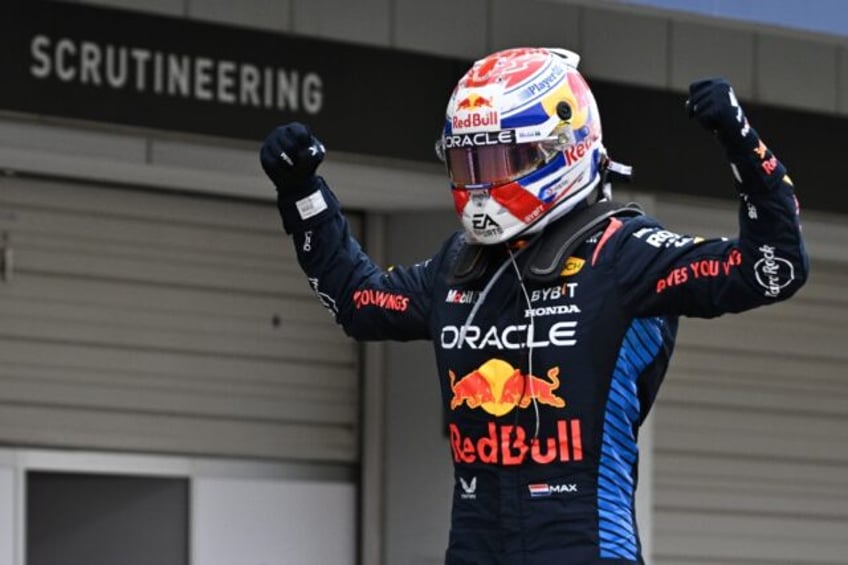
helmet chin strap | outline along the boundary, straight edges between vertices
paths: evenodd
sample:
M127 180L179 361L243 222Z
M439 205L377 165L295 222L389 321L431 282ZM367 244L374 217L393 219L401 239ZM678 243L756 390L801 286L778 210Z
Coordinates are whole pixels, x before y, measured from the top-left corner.
M601 190L598 195L597 201L612 199L612 181L618 181L628 183L632 182L633 172L633 167L612 160L604 154L604 158L601 164Z

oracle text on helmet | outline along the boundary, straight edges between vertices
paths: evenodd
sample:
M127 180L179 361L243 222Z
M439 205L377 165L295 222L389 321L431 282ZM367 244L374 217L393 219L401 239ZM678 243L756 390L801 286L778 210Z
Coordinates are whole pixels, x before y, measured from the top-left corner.
M502 144L510 144L515 142L515 135L514 130L503 130L496 132L480 132L472 134L458 135L449 135L444 137L444 145L446 149L463 147L484 146Z

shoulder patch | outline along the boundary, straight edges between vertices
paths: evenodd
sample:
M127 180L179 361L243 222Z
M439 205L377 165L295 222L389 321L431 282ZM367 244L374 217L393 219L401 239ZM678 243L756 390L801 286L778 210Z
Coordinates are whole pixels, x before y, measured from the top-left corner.
M576 274L581 270L585 263L584 259L572 256L571 256L565 261L562 272L559 274L564 277L572 276Z
M623 222L617 218L612 218L606 229L603 233L594 251L591 263L593 267L596 263L601 250L609 240L609 238L623 226Z

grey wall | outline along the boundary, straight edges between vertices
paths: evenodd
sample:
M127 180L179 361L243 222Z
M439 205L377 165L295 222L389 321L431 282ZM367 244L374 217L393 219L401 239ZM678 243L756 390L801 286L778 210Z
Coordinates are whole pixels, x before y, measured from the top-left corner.
M446 547L453 482L452 462L448 440L444 433L439 386L432 345L428 342L392 343L387 346L386 381L386 437L385 531L385 563L419 565L442 563ZM452 211L392 215L387 223L387 257L390 263L397 261L407 264L429 257L437 251L442 242L458 225ZM444 188L445 200L450 198L447 184Z

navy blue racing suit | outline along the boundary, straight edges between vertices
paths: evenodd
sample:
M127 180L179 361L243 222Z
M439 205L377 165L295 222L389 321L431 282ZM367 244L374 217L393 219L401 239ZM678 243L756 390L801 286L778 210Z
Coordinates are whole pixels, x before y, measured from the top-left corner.
M807 278L808 262L800 232L797 201L783 165L770 154L731 156L740 195L740 232L735 239L704 239L667 231L652 217L613 218L563 262L559 278L551 285L527 283L523 289L511 264L505 244L481 278L459 286L448 284L464 237L456 232L429 261L385 271L371 261L350 234L337 200L319 177L317 192L297 203L279 205L287 232L292 233L299 261L316 292L348 335L359 340L431 340L434 346L455 474L451 528L446 564L617 565L643 563L634 512L638 454L637 432L655 400L673 349L679 316L712 317L777 302L793 295ZM481 292L494 275L499 278L484 298ZM483 299L472 321L468 314ZM520 269L527 255L515 258Z

